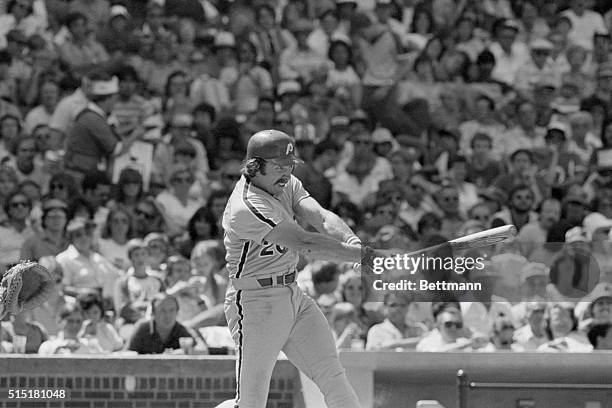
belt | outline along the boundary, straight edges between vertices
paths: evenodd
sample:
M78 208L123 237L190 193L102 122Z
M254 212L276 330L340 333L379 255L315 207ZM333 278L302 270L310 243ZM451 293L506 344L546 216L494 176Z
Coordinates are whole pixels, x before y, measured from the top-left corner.
M238 290L243 290L265 288L277 286L287 286L294 283L296 281L297 271L292 272L280 275L274 275L263 278L252 278L248 277L236 279L232 279L231 283L234 288Z
M296 276L296 271L282 275L276 275L276 285L288 285L292 284L295 280ZM274 277L264 278L256 279L259 284L263 287L274 286Z

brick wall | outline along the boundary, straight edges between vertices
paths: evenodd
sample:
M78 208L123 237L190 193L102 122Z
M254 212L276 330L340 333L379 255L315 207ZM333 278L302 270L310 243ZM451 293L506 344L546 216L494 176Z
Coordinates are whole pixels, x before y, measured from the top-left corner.
M227 399L233 398L235 394L235 362L233 358L224 356L193 357L181 356L145 356L118 358L88 357L71 357L3 356L0 360L0 408L23 408L27 407L64 408L210 408ZM273 374L267 408L299 408L301 395L297 370L287 360L279 360ZM8 399L8 389L67 389L71 398L61 401L12 401Z

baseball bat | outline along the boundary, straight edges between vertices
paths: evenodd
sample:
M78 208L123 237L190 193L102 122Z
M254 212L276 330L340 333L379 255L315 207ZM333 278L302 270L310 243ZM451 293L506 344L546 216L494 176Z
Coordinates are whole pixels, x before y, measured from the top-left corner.
M424 253L431 252L441 248L450 246L452 250L463 250L479 248L496 244L497 243L502 242L509 238L516 236L517 230L514 225L506 225L475 233L451 240L444 243L418 250L407 254L409 256L418 256Z

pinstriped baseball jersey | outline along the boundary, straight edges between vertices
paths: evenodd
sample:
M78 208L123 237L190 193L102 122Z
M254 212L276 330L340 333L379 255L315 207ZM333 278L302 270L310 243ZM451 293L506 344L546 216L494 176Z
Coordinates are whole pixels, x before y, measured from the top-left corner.
M223 215L224 241L226 249L226 259L229 277L236 279L246 277L261 277L273 274L283 274L295 270L298 260L298 252L284 247L266 242L264 238L274 227L284 220L294 221L294 206L301 200L309 196L299 179L292 175L290 180L280 195L274 196L255 186L243 176L237 183L229 199Z

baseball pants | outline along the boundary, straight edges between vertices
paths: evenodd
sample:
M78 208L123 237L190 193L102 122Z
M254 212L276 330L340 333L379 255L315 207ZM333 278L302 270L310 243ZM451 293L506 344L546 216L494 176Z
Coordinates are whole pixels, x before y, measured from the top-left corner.
M235 408L265 408L267 400L272 372L281 349L291 362L320 388L328 408L360 408L356 394L346 378L345 372L340 363L332 333L324 316L314 301L303 293L295 283L289 286L280 286L250 290L237 290L230 286L227 293L225 304L225 312L229 328L236 345L237 356L236 365L237 386Z

